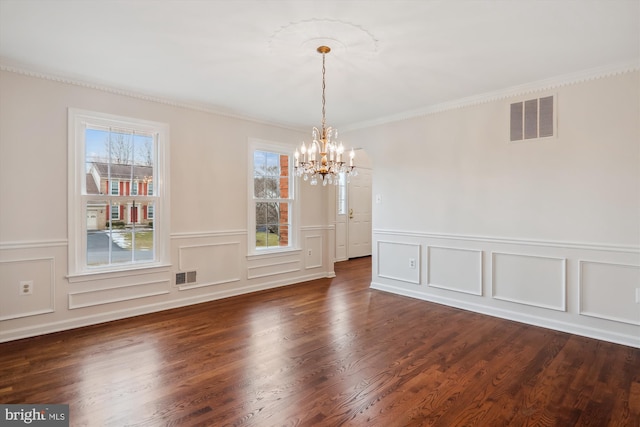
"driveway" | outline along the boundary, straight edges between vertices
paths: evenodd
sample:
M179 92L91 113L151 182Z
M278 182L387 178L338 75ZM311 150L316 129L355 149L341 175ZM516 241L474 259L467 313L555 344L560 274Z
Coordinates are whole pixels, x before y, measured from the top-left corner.
M109 250L111 250L111 263L132 262L132 253L131 249L121 247L112 240L107 232L100 230L98 231L88 231L87 236L87 265L101 265L109 263ZM136 261L153 260L153 251L149 250L136 250L134 254Z

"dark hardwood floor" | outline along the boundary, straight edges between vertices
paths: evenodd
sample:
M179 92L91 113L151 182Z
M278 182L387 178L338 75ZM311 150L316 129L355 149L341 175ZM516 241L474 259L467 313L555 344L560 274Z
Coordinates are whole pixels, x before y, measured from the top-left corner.
M640 426L640 350L508 321L369 289L371 274L370 257L336 264L336 279L325 279L55 334L0 344L0 403L69 403L71 426L341 426Z

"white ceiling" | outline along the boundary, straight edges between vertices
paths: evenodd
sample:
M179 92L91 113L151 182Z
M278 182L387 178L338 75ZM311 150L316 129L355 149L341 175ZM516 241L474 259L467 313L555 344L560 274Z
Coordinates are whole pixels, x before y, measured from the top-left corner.
M600 67L640 61L640 0L510 0L380 1L175 0L0 0L0 61L5 64L182 102L289 126L302 127L318 126L321 118L321 56L314 49L324 43L333 49L326 59L327 124L334 126L352 126L510 87Z

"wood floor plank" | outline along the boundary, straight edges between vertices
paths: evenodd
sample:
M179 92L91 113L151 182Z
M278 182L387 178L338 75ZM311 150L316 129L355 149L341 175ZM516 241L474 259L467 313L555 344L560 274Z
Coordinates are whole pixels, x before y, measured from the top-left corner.
M69 403L71 426L467 426L583 426L640 427L640 350L513 322L370 289L371 258L362 258L336 264L336 279L324 279L74 330L0 344L0 402L5 403Z

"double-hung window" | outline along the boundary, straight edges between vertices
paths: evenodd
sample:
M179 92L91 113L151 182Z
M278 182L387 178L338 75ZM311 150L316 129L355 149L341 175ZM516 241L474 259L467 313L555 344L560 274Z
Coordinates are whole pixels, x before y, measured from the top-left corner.
M290 147L277 144L253 140L250 144L250 177L249 220L250 224L249 241L249 248L252 253L258 253L271 250L287 250L295 247L296 233L296 209Z
M69 239L69 277L156 266L168 264L168 158L168 128L166 124L81 110L69 109L69 217L68 221Z

